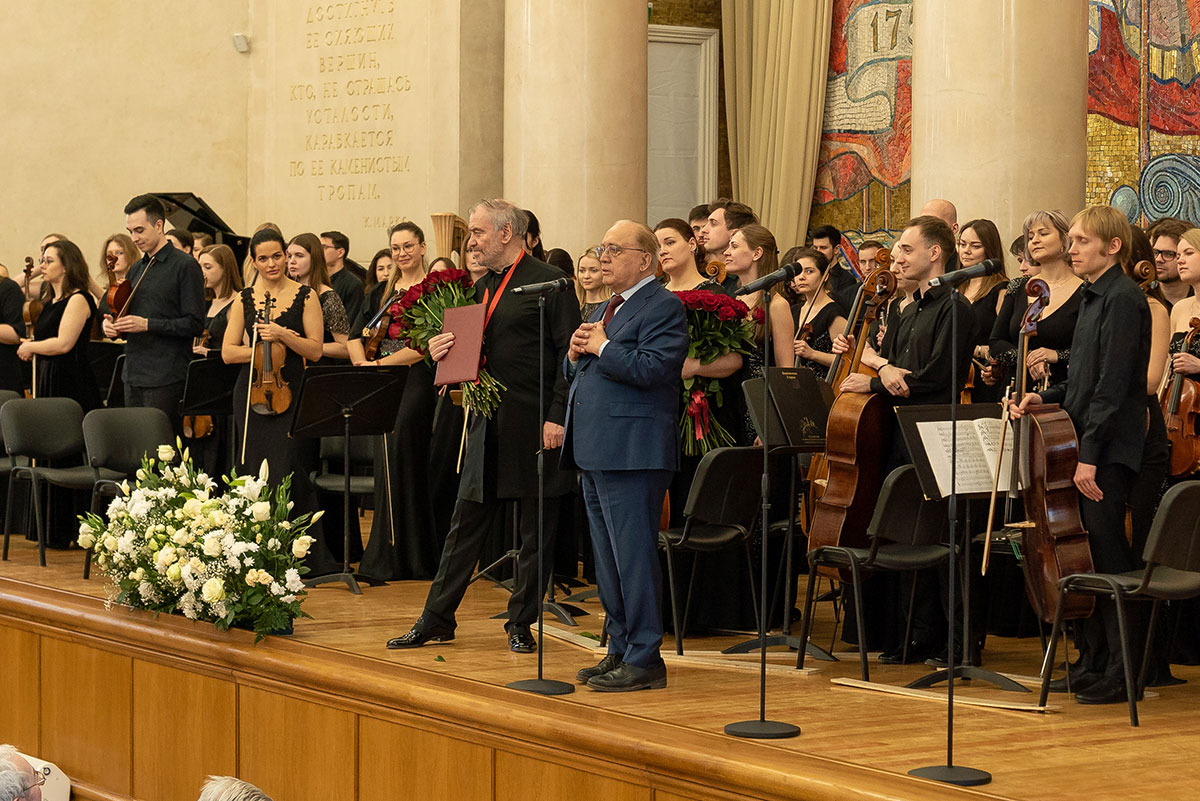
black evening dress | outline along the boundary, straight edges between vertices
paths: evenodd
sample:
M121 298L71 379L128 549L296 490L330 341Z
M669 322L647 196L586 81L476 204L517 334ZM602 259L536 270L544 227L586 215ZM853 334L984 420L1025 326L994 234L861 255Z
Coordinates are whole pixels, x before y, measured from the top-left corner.
M1057 351L1059 360L1050 367L1050 384L1059 383L1067 378L1069 351L1083 294L1083 284L1080 284L1066 302L1050 314L1043 314L1037 326L1037 332L1030 340L1029 347L1030 351L1045 347ZM1015 279L1008 284L1004 300L989 339L990 353L1000 364L1004 365L1009 381L1014 373L1022 319L1029 304L1029 297L1024 293L1028 278Z
M848 313L837 299L832 299L809 317L804 323L812 326L812 332L807 341L810 347L823 353L831 353L833 341L829 333L829 327L837 317L845 317ZM799 366L810 368L818 380L824 381L828 373L828 366L814 360L800 359ZM798 330L801 322L800 316L803 311L803 303L798 303L791 306L794 330Z
M226 475L233 464L231 438L231 415L212 415L212 432L205 437L189 440L197 465L211 477L219 481L221 476ZM228 315L232 302L225 305L215 313L206 317L204 327L207 334L208 359L221 359L221 346L228 323ZM237 302L236 296L233 302Z
M243 366L234 391L234 461L239 473L256 475L263 460L267 460L270 485L276 486L288 475L292 476L290 495L294 515L318 511L317 494L309 475L317 463L317 439L288 437L304 368L304 358L289 348L283 366L277 368L293 392L293 403L287 410L277 415L263 415L250 411L248 418L244 415L250 379L250 364ZM306 559L310 577L336 572L339 568L326 548L323 520L313 525L308 532L315 540ZM274 322L299 334L304 335L303 309L311 288L300 286L291 304L275 315ZM254 320L256 313L253 286L242 290L241 299L246 321ZM244 459L240 453L244 427L246 431Z
M972 347L988 345L998 316L997 307L997 300L1006 289L1006 283L999 283L990 290L971 302L974 320L973 334L971 342ZM979 367L975 364L973 388L971 392L971 403L999 402L1004 394L1005 388L1001 381L989 387L981 380Z

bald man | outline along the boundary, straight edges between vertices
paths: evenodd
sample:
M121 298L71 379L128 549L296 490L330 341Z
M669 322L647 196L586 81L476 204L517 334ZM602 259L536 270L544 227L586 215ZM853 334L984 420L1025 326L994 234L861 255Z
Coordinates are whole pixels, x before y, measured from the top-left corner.
M933 216L944 220L956 236L959 228L957 210L954 204L944 199L936 198L928 201L921 209L917 216Z

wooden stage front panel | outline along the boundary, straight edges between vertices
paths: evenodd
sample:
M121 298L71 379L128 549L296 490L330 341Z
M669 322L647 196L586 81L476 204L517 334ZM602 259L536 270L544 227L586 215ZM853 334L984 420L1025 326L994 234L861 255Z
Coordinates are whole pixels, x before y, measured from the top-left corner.
M805 674L787 668L794 656L772 653L767 716L801 725L803 735L786 741L745 741L723 735L723 724L758 716L757 672L710 655L733 638L692 640L684 660L668 657L670 686L662 691L607 695L586 690L551 699L506 689L505 682L536 676L536 657L508 653L501 623L487 618L504 607L504 591L476 584L462 607L457 641L406 652L387 652L382 642L406 630L421 608L427 582L400 582L356 596L334 586L318 588L304 604L315 619L298 622L295 636L269 638L255 647L249 632L218 633L210 625L103 606L101 580L82 581L78 554L50 553L51 568L37 568L35 549L17 542L12 561L0 564L0 738L57 763L76 781L76 799L190 801L207 774L236 774L261 786L277 801L324 798L348 801L395 799L639 799L659 801L713 801L717 799L1154 798L1193 798L1200 779L1199 669L1175 668L1190 684L1157 691L1141 705L1143 727L1129 728L1124 706L1084 707L1052 695L1060 711L1044 714L958 706L956 762L993 772L994 783L974 791L908 778L908 769L945 762L945 703L839 687L830 678L858 676L852 658ZM1037 671L1037 642L990 639L988 667L1028 675ZM598 658L590 649L547 637L546 676L565 680ZM924 666L890 667L873 663L872 679L892 686L926 672ZM961 697L1031 703L1036 697L963 686ZM598 634L595 601L578 629ZM821 621L816 634L828 640L830 621Z

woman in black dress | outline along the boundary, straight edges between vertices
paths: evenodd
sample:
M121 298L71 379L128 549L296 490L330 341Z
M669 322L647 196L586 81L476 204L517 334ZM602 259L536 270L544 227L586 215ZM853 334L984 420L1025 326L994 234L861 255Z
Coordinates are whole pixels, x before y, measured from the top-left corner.
M793 323L793 348L796 366L810 368L818 380L825 380L829 368L835 358L832 349L833 339L845 331L847 310L830 295L827 277L829 262L821 252L810 248L800 248L790 255L793 260L803 265L801 270L784 289L785 298L790 295L792 301L790 305ZM805 337L804 326L811 327Z
M255 234L249 247L257 275L255 285L241 290L241 301L229 307L227 328L222 343L222 357L227 364L244 364L234 390L234 461L239 473L257 475L262 460L268 463L270 484L275 487L287 476L292 475L291 494L295 514L318 511L316 493L308 475L316 465L316 440L288 437L305 362L321 358L323 325L320 306L311 289L287 277L283 237L277 232L269 228ZM282 365L273 365L294 392L291 404L281 412L256 411L248 405L252 358L272 343L282 343L286 355ZM318 521L308 532L315 540L305 561L311 577L338 571L324 543L323 521ZM270 314L264 313L270 303Z
M286 249L289 277L310 288L315 292L322 310L323 326L323 363L346 362L349 358L347 345L350 326L345 307L339 295L331 286L324 257L324 248L319 238L313 233L303 233L292 238Z
M227 245L218 244L205 246L199 253L198 261L204 274L205 284L212 297L206 316L203 333L192 349L198 358L219 359L230 308L239 297L242 289L241 273L232 250ZM212 425L209 433L193 438L191 448L199 465L208 475L217 478L227 473L232 466L231 425L229 416L215 415L210 417ZM193 426L193 431L199 434L198 428ZM185 436L189 429L185 426Z
M975 403L999 402L1004 393L1004 387L984 384L980 371L987 365L990 336L1003 301L1007 280L1007 274L1003 271L992 275L974 278L961 288L962 294L971 302L975 322L972 335L973 363L971 401ZM957 252L960 269L972 267L988 259L1004 262L1004 250L998 230L992 220L978 219L963 224L958 235Z
M600 263L593 250L591 248L578 258L575 269L575 290L580 307L581 317L585 322L589 320L601 306L606 305L612 294L611 290L602 283Z
M429 579L435 574L446 529L440 529L431 492L449 482L444 475L435 479L430 472L430 448L436 399L433 383L434 371L421 353L405 346L403 341L384 337L376 358L362 363L367 366L409 365L394 431L375 445L375 516L360 566L361 574L385 580ZM393 270L378 303L421 282L426 276L426 246L423 231L411 222L400 222L389 231ZM447 501L439 497L437 508L442 509Z

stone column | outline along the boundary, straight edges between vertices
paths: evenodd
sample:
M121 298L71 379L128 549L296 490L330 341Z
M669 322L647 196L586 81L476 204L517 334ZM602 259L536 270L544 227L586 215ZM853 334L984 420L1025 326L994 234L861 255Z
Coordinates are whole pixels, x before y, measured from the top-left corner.
M647 8L644 0L507 0L505 14L504 101L504 196L538 215L546 247L564 247L576 258L584 248L596 244L613 221L623 218L645 221L647 190Z
M1041 208L1060 209L1070 217L1083 206L1086 162L1086 119L1088 84L1087 43L1088 0L914 0L912 100L912 213L933 197L949 198L957 206L960 223L977 217L994 220L1006 245L1020 233L1020 223L1029 212Z

